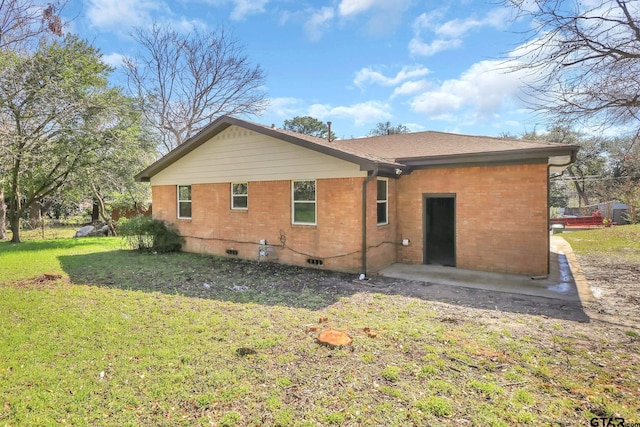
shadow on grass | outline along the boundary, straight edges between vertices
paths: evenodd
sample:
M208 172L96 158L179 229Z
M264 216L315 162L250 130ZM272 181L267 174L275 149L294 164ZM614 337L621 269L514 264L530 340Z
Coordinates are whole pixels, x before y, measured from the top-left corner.
M117 250L108 252L59 256L61 264L73 284L83 284L147 292L156 292L240 303L252 303L266 305L278 305L316 310L332 305L342 298L363 292L391 295L398 295L457 305L462 311L467 307L541 315L561 319L585 322L590 320L579 303L542 298L381 277L377 277L364 281L357 280L357 275L270 263L185 253L163 254L145 254L127 250Z

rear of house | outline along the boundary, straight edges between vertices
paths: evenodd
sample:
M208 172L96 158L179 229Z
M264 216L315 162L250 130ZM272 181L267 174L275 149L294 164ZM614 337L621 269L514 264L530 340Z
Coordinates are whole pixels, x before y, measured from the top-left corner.
M371 274L395 262L437 264L468 269L538 275L548 272L548 173L560 170L574 160L577 148L572 146L425 132L421 133L331 142L223 116L185 143L136 176L139 181L148 181L152 184L153 216L174 224L185 238L185 251L263 260L349 272Z

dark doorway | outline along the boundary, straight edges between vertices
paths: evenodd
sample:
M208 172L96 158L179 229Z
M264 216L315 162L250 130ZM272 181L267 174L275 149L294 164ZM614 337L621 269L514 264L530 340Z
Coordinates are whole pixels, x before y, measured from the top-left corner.
M437 196L425 196L424 201L424 263L429 264L456 267L455 244L455 195L439 195Z

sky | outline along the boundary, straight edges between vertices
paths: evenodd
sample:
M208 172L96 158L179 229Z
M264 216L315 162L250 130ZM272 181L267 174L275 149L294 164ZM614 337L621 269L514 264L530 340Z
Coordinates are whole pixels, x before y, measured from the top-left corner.
M265 90L270 104L262 115L242 117L259 123L281 127L286 119L308 115L325 122L331 121L333 130L339 138L366 136L380 121L406 125L412 132L428 130L487 136L517 135L546 129L548 121L527 109L522 90L533 77L521 72L508 72L516 51L523 43L530 23L514 19L513 11L493 1L452 0L239 0L71 0L65 9L64 16L71 19L68 30L87 39L102 52L106 61L118 68L124 55L134 55L136 48L130 36L132 28L148 26L155 22L186 32L193 29L214 30L224 26L243 46L250 61L266 71Z

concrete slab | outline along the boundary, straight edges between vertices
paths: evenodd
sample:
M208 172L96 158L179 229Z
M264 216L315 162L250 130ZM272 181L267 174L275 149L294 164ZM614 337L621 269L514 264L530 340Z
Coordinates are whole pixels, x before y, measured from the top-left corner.
M587 282L582 275L574 255L569 244L559 236L551 236L550 273L547 277L535 277L512 274L495 273L466 270L456 268L431 265L394 264L380 271L379 274L389 277L419 281L434 284L457 286L493 291L558 299L568 301L585 301L593 298ZM573 277L576 270L579 282Z

